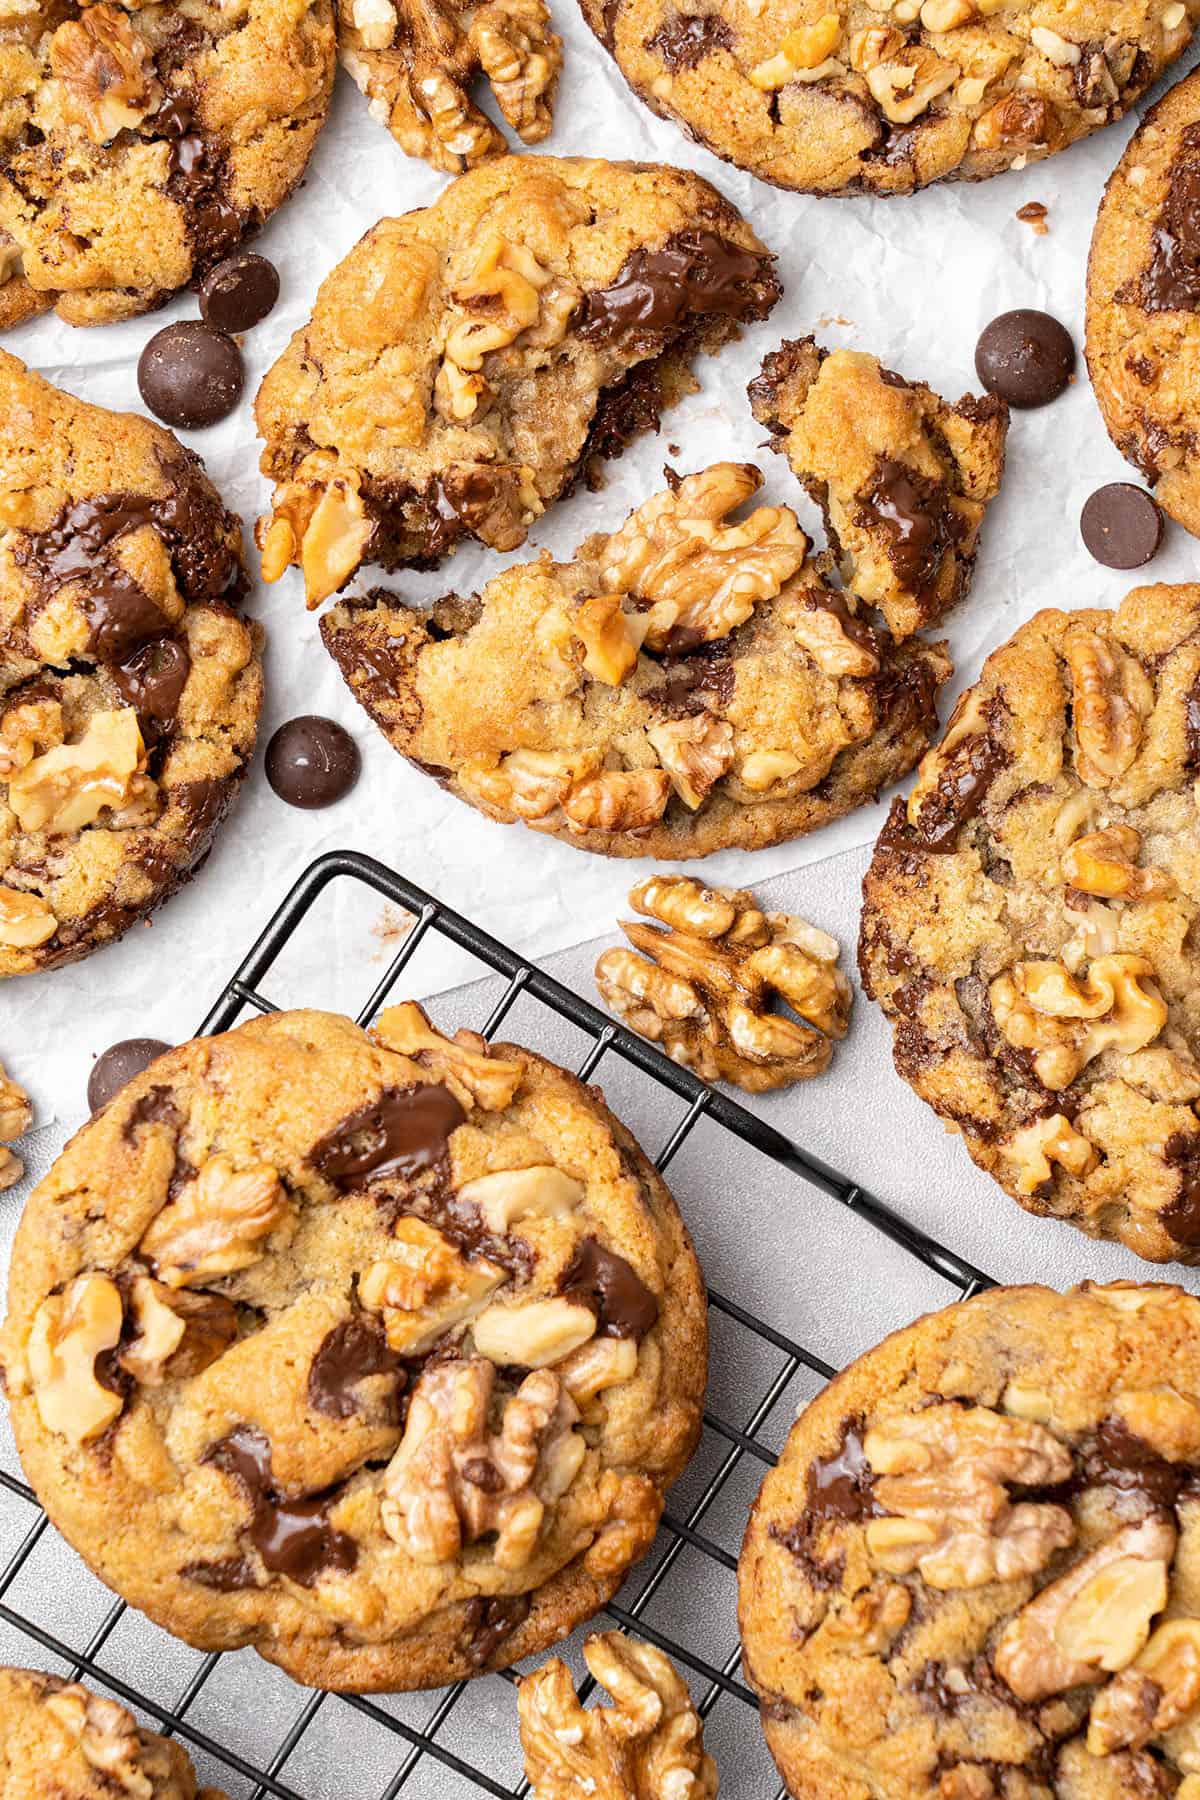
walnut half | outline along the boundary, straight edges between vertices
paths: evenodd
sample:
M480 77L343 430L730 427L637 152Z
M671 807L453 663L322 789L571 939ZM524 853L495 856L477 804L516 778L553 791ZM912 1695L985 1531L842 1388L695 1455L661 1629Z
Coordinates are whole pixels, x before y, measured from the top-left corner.
M667 1657L657 1649L613 1631L588 1637L582 1651L591 1676L613 1697L613 1707L581 1707L567 1666L557 1657L521 1680L518 1693L518 1709L527 1777L536 1800L574 1800L585 1794L593 1800L713 1800L718 1791L717 1768L703 1748L702 1725L686 1686Z
M749 891L708 890L690 877L652 877L631 890L630 904L666 929L623 921L622 928L641 956L623 948L607 951L599 958L594 975L603 998L634 1031L661 1045L672 1059L693 1068L704 1080L727 1080L752 1092L781 1087L821 1072L829 1064L833 1042L845 1035L853 993L847 979L837 967L838 942L795 916L762 912ZM793 1018L771 1009L777 996L798 1016Z

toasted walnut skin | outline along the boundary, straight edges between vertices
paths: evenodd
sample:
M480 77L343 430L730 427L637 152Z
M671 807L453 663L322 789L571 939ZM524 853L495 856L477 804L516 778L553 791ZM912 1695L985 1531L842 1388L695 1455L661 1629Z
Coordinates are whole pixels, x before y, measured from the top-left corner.
M610 949L596 964L596 982L607 1004L638 1033L660 1044L672 1060L690 1065L706 1080L724 1079L753 1092L778 1088L823 1072L847 1026L853 991L837 965L837 941L792 914L763 913L750 892L706 888L689 877L651 876L630 891L630 906L656 922L651 927L624 920L621 927L637 952ZM774 1005L782 999L799 1018L782 1015Z
M1119 1240L1147 1260L1193 1262L1200 1253L1200 1028L1194 930L1200 902L1193 864L1200 833L1196 786L1200 749L1194 721L1200 686L1200 587L1159 585L1133 589L1116 611L1043 611L991 656L920 768L908 802L894 806L866 877L859 955L865 988L893 1022L898 1072L960 1133L971 1156L1030 1211L1068 1220L1091 1235Z
M1056 1293L1045 1287L1001 1288L917 1320L856 1360L802 1411L752 1510L739 1565L739 1610L746 1675L761 1699L767 1740L790 1793L825 1800L871 1791L895 1800L1062 1800L1174 1794L1190 1765L1200 1721L1200 1668L1193 1563L1200 1511L1191 1476L1200 1452L1200 1300L1175 1286L1122 1282ZM1003 1781L978 1783L982 1750Z
M680 478L638 507L616 531L587 538L571 562L517 564L470 599L449 598L425 616L381 594L334 608L322 621L322 637L354 692L400 752L487 815L559 836L580 848L616 856L692 857L729 847L754 848L807 832L849 810L907 769L934 727L936 691L950 670L942 644L897 644L858 617L851 597L826 585L807 560L808 541L789 508L754 503L763 477L752 465L722 463ZM747 1049L750 1061L780 1060L790 1051L781 1044ZM773 977L765 966L751 977L757 992Z
M439 1686L546 1651L606 1604L654 1540L667 1492L699 1441L708 1356L703 1281L685 1228L662 1180L593 1090L521 1048L440 1030L414 1002L385 1007L369 1035L335 1014L287 1011L169 1051L84 1126L31 1197L18 1234L0 1355L23 1466L58 1527L102 1579L177 1637L211 1651L250 1645L309 1685L357 1692Z

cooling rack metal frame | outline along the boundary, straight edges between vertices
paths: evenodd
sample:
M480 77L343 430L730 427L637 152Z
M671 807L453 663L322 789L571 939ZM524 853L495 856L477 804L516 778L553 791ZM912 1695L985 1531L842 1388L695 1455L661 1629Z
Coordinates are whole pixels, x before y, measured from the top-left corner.
M466 952L508 985L478 1030L491 1039L518 998L527 995L584 1033L592 1043L575 1073L590 1081L606 1057L617 1056L686 1103L686 1110L653 1161L664 1171L702 1117L708 1119L858 1215L966 1298L992 1285L991 1278L722 1092L711 1088L530 962L407 879L365 854L333 851L306 868L199 1026L198 1036L229 1029L246 1010L268 1013L277 1009L263 988L278 958L327 888L338 880L364 885L412 916L412 925L356 1017L367 1025L385 1003L424 939L432 933ZM9 1601L14 1581L50 1524L27 1484L0 1470L0 1486L29 1510L30 1526L0 1574L0 1618L44 1651L148 1716L158 1728L213 1759L218 1771L251 1783L250 1800L311 1800L287 1780L287 1764L321 1708L350 1706L394 1734L398 1761L378 1800L395 1800L426 1757L495 1800L523 1800L529 1784L506 1785L438 1739L467 1684L448 1687L421 1728L394 1717L366 1696L324 1694L297 1688L297 1712L282 1740L261 1767L190 1722L189 1711L220 1660L216 1653L206 1656L170 1705L128 1684L98 1659L126 1608L115 1600L83 1651L70 1647ZM766 1323L728 1296L709 1290L710 1307L761 1339L784 1359L748 1416L737 1423L706 1409L704 1426L724 1447L699 1496L680 1517L668 1505L661 1526L662 1554L627 1606L618 1595L603 1616L657 1645L700 1681L699 1712L705 1717L723 1696L751 1709L757 1701L739 1677L740 1647L735 1644L719 1666L655 1627L645 1615L688 1547L732 1573L737 1558L704 1533L705 1516L744 1457L769 1467L777 1458L758 1435L791 1382L804 1369L825 1381L837 1372L826 1360ZM511 1671L482 1679L515 1681ZM579 1689L583 1698L593 1690L590 1678Z

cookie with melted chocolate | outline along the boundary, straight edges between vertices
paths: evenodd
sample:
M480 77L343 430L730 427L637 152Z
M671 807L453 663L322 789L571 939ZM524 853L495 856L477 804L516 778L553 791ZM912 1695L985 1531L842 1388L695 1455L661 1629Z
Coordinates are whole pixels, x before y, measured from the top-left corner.
M716 352L744 323L765 318L781 293L771 255L732 205L697 175L663 166L504 155L458 178L431 207L378 223L323 282L311 318L265 378L256 401L264 473L275 485L273 510L257 527L265 580L299 564L311 607L343 587L361 564L430 566L468 536L498 551L518 548L532 523L601 455L613 455L694 385L688 366L696 352Z
M1195 786L1200 765L1200 585L1133 589L1116 612L1043 610L988 659L978 682L962 696L939 744L925 756L909 800L895 802L865 880L859 956L865 988L893 1023L897 1070L959 1135L974 1160L1030 1211L1068 1221L1093 1236L1117 1239L1148 1260L1195 1263L1200 1257L1195 1171L1200 1153L1200 892Z
M239 521L226 510L197 457L163 428L135 415L116 414L74 399L0 351L0 935L0 978L69 962L114 939L173 892L197 865L238 790L253 751L262 696L260 634L234 610L246 587Z
M923 383L909 382L868 354L841 349L829 353L810 338L789 341L768 356L749 389L754 414L823 513L830 544L847 586L863 604L879 609L898 640L942 618L969 590L985 511L1000 489L1009 419L1007 404L993 395L966 395L951 405Z
M67 1L47 12L27 8L6 38L6 114L0 157L0 330L52 307L71 325L88 325L129 318L157 307L226 258L283 203L300 180L328 110L336 64L333 0L247 0L235 9L206 0L168 0L149 9Z
M281 1013L168 1051L126 1084L75 1138L30 1198L16 1249L0 1356L22 1463L60 1530L112 1589L196 1647L254 1646L307 1685L359 1691L435 1687L542 1652L606 1603L654 1538L666 1491L699 1439L707 1356L704 1286L688 1235L663 1181L593 1089L529 1052L464 1033L444 1038L411 1002L385 1010L370 1034L330 1013Z
M1191 1585L1200 1532L1200 1300L1175 1286L1117 1283L1057 1293L1045 1287L1000 1288L919 1320L859 1358L801 1413L753 1508L738 1569L745 1676L761 1697L764 1732L789 1792L806 1800L844 1800L869 1793L891 1800L1065 1800L1114 1800L1188 1794L1200 1693L1185 1672L1200 1649Z
M1130 141L1105 190L1093 234L1087 277L1086 356L1096 398L1113 444L1150 484L1158 504L1189 531L1200 536L1200 388L1193 369L1200 340L1200 72L1177 83L1152 109Z
M677 121L689 138L769 183L814 194L903 195L940 180L977 180L1044 159L1121 116L1187 47L1197 12L1158 0L1147 9L1130 0L1091 0L1073 13L1032 14L1017 0L995 0L985 8L963 0L892 10L868 0L843 0L799 10L785 0L579 0L584 17L634 90L656 114Z
M401 754L486 815L556 835L580 848L614 856L697 857L725 847L756 848L812 831L867 801L910 769L935 732L937 692L951 671L944 643L898 642L860 616L853 596L828 586L808 559L808 541L789 507L750 506L762 479L754 465L716 464L653 494L613 534L589 537L570 562L516 564L470 599L448 598L424 614L382 592L333 607L322 620L322 637L352 691Z

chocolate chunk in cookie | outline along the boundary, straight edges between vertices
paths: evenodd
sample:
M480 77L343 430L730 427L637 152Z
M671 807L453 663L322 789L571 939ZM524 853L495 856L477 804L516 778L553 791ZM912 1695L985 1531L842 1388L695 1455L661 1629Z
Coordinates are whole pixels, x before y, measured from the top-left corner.
M1093 233L1087 280L1086 355L1096 398L1113 444L1147 479L1160 506L1195 536L1200 533L1200 387L1195 371L1200 323L1200 73L1193 73L1175 86L1146 116L1108 183Z
M1199 1702L1200 1627L1192 1597L1192 1560L1200 1518L1200 1300L1177 1287L1120 1282L1056 1293L1045 1287L1000 1288L917 1321L858 1359L801 1413L753 1508L738 1573L746 1677L761 1696L764 1733L789 1792L813 1800L872 1793L890 1800L1119 1800L1190 1799ZM854 1483L828 1505L825 1470L851 1463Z
M259 636L232 608L246 586L239 521L225 509L197 458L164 429L140 417L114 414L74 399L0 353L0 978L70 961L115 938L174 891L198 864L239 787L253 750L262 695Z
M0 1353L22 1464L57 1526L107 1584L187 1643L210 1650L252 1645L307 1685L356 1691L434 1687L541 1652L605 1605L654 1540L667 1488L683 1469L699 1438L707 1364L706 1297L692 1246L666 1186L598 1093L530 1052L464 1032L446 1038L409 1002L385 1010L369 1034L334 1014L286 1011L172 1050L130 1081L74 1139L30 1198L18 1236Z
M1003 470L1009 411L1001 398L968 395L951 405L925 385L907 381L865 353L823 350L812 337L788 342L768 356L749 390L755 417L773 433L774 443L824 513L828 535L848 587L867 605L879 608L897 639L941 618L969 589L984 511L997 494Z
M1086 11L1033 12L1016 0L826 0L798 11L788 0L717 6L710 0L579 0L585 18L635 91L657 114L677 120L687 135L726 159L779 186L826 194L905 194L940 179L975 180L1042 159L1122 116L1189 44L1196 8L1159 0L1145 7L1118 0L1091 0Z
M896 1069L958 1133L975 1161L1032 1212L1067 1220L1094 1236L1115 1238L1151 1261L1195 1261L1200 1253L1190 1225L1193 1151L1200 1146L1200 983L1196 961L1200 890L1194 867L1200 837L1194 793L1200 759L1200 586L1135 588L1116 612L1043 610L988 659L978 683L961 698L940 744L925 757L908 802L895 802L865 882L860 957L864 986L893 1022Z
M267 376L256 400L265 474L276 483L272 512L257 528L265 578L272 582L296 562L313 607L345 585L361 564L431 565L468 535L499 551L519 547L533 522L576 480L594 454L612 455L692 386L687 361L698 350L714 351L736 334L738 322L764 318L780 295L772 258L731 205L698 176L665 167L506 156L463 176L429 208L377 224L321 286L312 318Z
M372 115L386 125L403 150L450 174L459 174L509 149L502 132L473 101L472 88L486 79L505 122L526 145L542 142L550 132L563 47L544 0L484 0L484 4L454 4L452 0L338 0L340 56L343 64L369 101Z
M951 670L943 645L897 644L857 616L851 599L827 586L807 561L808 541L789 508L764 506L740 516L762 481L752 465L721 464L672 485L637 509L617 532L588 539L571 563L522 563L495 577L479 596L446 599L429 613L408 609L385 593L335 607L322 622L322 637L354 693L400 752L487 815L557 835L581 848L620 856L691 857L730 847L754 848L808 832L862 803L910 769L936 728L936 692Z
M300 179L327 112L336 65L332 0L240 0L232 6L171 0L150 7L64 3L18 6L7 17L5 40L5 114L0 156L0 329L53 306L68 323L83 325L127 318L154 308L224 258L283 202Z

